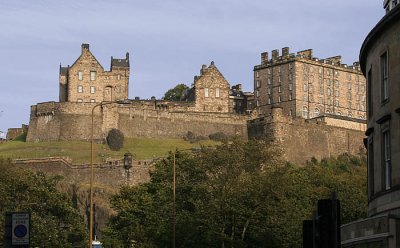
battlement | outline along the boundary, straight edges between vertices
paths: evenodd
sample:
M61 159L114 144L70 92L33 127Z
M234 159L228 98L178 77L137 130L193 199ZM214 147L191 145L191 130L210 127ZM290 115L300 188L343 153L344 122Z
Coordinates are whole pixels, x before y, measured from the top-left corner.
M323 59L318 58L313 56L313 50L309 49L303 50L296 53L290 53L290 47L283 47L280 54L278 49L272 50L271 54L272 56L270 59L268 52L261 53L261 65L256 65L254 69L258 69L276 65L284 63L288 63L296 60L305 61L314 64L324 66L333 66L348 70L353 70L360 71L360 67L359 62L355 62L351 65L343 64L341 60L343 58L339 55Z

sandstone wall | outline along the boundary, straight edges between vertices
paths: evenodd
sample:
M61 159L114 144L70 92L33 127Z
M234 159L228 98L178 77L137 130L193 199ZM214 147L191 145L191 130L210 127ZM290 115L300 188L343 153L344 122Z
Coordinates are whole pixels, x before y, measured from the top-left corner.
M115 127L119 129L128 137L182 138L189 130L197 135L207 136L212 133L219 132L223 132L230 136L239 136L247 138L247 130L246 126L247 116L227 113L207 112L194 112L192 105L188 104L177 105L171 102L145 101L133 101L128 105L111 104L96 107L94 114L94 139L101 139L105 137L108 130ZM27 141L83 140L89 140L91 127L91 111L96 103L77 103L63 102L61 103L49 102L31 106L31 112L30 127L28 132Z
M283 148L284 155L285 159L291 162L301 164L313 157L320 159L331 156L336 156L344 153L348 153L356 155L365 151L363 143L364 131L336 126L328 124L333 122L331 118L327 123L323 118L311 120L289 118L279 113L282 109L273 110L274 116L267 117L249 121L249 138L261 138L275 142L275 144ZM343 119L338 122L344 124Z

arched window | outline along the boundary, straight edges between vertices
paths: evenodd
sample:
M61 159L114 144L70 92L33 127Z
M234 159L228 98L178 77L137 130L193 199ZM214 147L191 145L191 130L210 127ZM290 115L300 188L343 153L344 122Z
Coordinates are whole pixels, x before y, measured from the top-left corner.
M317 117L320 115L319 109L317 108L315 108L314 111L314 116Z
M303 108L303 117L306 118L308 117L308 109L305 105Z

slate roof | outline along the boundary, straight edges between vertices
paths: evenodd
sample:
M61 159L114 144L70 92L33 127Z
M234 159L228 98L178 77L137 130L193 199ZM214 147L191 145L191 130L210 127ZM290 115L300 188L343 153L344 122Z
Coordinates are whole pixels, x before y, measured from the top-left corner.
M60 65L60 75L65 76L67 76L69 67L61 67Z
M111 61L111 67L129 67L129 59L116 59L112 58Z

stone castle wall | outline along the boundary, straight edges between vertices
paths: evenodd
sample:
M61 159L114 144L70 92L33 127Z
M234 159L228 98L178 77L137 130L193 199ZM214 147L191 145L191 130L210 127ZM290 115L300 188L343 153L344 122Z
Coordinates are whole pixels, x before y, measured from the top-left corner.
M122 131L126 137L182 138L189 130L197 135L207 136L216 132L223 132L230 136L239 136L247 138L247 130L246 123L248 116L226 113L204 112L194 112L192 104L179 104L171 102L159 101L131 101L129 105L111 104L96 107L94 114L94 139L103 139L111 128L116 127ZM96 103L93 103L48 102L32 106L30 124L27 138L27 142L38 141L79 140L89 140L91 128L91 112Z
M276 145L281 147L284 154L284 158L288 161L299 164L311 159L313 157L320 159L331 156L337 156L344 153L348 153L357 155L361 152L365 152L363 141L365 128L365 124L361 123L355 124L351 121L347 121L347 127L345 120L335 120L332 118L326 118L322 117L309 120L298 118L291 118L283 115L280 107L272 110L274 115L249 121L249 138L261 138L273 141Z

